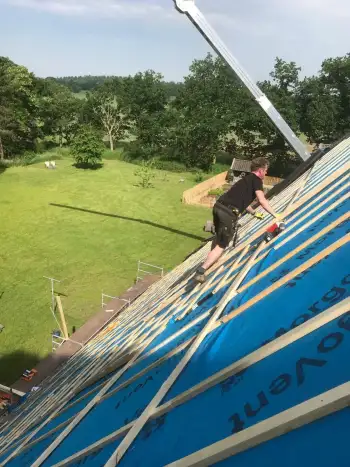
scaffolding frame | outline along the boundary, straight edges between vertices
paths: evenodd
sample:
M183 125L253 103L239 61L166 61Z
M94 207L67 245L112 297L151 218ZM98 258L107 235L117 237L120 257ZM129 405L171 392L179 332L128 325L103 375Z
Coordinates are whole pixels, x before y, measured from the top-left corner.
M164 268L138 260L138 265L136 283L137 283L142 280L147 276L156 274L160 272L161 278L163 278L164 274Z

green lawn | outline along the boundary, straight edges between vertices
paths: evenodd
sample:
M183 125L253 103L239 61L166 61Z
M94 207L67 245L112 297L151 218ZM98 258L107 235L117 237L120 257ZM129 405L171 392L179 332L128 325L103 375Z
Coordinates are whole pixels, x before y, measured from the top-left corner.
M212 216L207 208L182 205L181 200L182 192L195 184L193 174L166 174L158 171L154 189L143 189L136 186L135 166L120 161L106 160L102 169L94 171L85 171L74 168L70 159L57 160L58 170L47 170L42 162L33 166L10 168L0 174L0 194L1 210L0 233L1 242L0 263L0 323L6 327L0 335L0 383L9 384L18 378L24 369L33 367L37 361L51 351L51 331L57 327L50 312L50 293L49 282L42 276L52 276L62 281L56 290L66 295L62 299L70 331L74 325L79 327L92 315L99 310L102 291L111 295L118 295L132 285L136 277L138 259L170 269L180 263L186 255L201 244L199 237L208 238L202 229L205 221ZM178 181L185 177L184 184ZM78 208L96 213L73 209Z

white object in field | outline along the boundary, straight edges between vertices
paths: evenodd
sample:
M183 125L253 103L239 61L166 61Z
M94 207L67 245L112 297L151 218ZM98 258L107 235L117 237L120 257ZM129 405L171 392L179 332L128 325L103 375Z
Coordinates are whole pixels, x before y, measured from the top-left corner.
M54 169L56 168L56 164L55 161L45 161L45 164L46 168L50 169Z

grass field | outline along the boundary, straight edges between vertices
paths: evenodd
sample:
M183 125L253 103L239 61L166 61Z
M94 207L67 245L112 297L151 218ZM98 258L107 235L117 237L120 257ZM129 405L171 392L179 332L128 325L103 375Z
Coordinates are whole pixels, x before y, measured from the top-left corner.
M135 282L138 259L161 266L169 270L182 261L186 255L201 244L201 239L209 237L202 230L205 221L212 216L207 208L182 205L181 200L182 192L195 184L193 174L178 174L158 172L152 189L142 189L136 185L135 166L120 161L106 160L102 169L94 171L85 171L74 168L70 159L57 160L58 170L47 170L42 162L31 166L10 168L0 174L1 221L0 226L1 249L0 254L0 323L6 327L0 335L0 383L10 384L19 377L24 369L33 367L37 361L51 351L51 330L58 328L50 312L50 284L43 276L52 276L62 281L56 290L66 295L62 299L70 331L73 325L79 327L101 307L101 291L111 295L118 295ZM185 177L184 184L178 181Z

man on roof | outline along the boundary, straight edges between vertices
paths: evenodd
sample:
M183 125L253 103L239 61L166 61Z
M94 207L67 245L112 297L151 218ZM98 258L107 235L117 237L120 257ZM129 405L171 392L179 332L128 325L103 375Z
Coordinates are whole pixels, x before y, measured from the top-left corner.
M232 240L236 230L236 225L240 216L246 211L255 216L262 218L250 206L256 198L261 206L276 219L281 220L281 216L274 211L265 197L263 189L263 180L267 173L269 165L267 159L263 158L257 158L252 161L251 166L251 172L237 182L225 193L217 200L213 208L213 221L215 228L215 236L213 241L211 250L205 261L197 270L194 279L200 283L204 283L206 279L205 274L208 269L219 259Z

